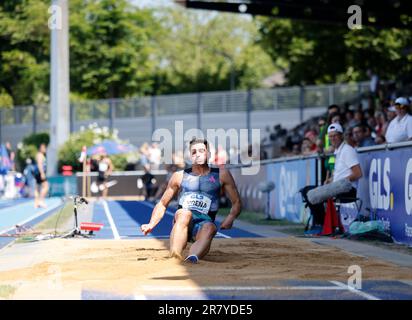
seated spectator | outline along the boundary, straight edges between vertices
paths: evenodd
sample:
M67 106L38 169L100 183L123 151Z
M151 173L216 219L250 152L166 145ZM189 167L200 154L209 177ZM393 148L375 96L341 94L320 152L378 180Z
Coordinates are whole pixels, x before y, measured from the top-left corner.
M296 144L293 144L292 151L292 156L295 156L300 155L300 150L301 152L300 148L301 149L299 144L298 143L294 143Z
M408 114L409 102L406 98L400 97L395 100L395 104L396 112L397 116L390 122L385 136L387 143L393 143L405 141L412 140L412 116Z
M385 144L386 142L385 136L383 135L377 135L375 139L375 143L378 145L381 144Z
M315 146L310 139L305 137L302 142L301 151L302 155L311 155L315 153L316 153L316 143ZM313 145L315 148L314 150Z
M335 104L331 105L328 108L328 116L332 114L335 114L340 112L339 106L338 106Z
M311 130L305 133L305 139L308 139L310 143L310 149L311 153L313 153L317 151L317 147L316 142L317 139L316 132L312 130Z
M396 107L393 105L391 106L387 109L387 117L388 125L389 127L389 123L397 116L396 111Z
M351 110L347 110L345 114L346 122L348 127L353 127L355 126L357 122L354 118L354 112Z
M356 144L353 138L353 131L352 127L347 127L349 128L345 129L344 136L344 141L348 144L353 147L356 147Z
M356 125L353 129L352 134L353 132L353 139L355 143L355 147L363 147L372 146L376 144L374 140L371 137L367 136L366 129L366 127L362 125Z
M378 111L375 114L376 123L375 130L377 136L384 135L386 131L388 125L387 118L384 112Z
M356 112L355 110L354 117L354 121L355 119L354 123L355 125L364 124L364 115L362 111L358 110Z
M331 117L331 123L337 123L342 124L342 119L340 114L338 113L334 114Z

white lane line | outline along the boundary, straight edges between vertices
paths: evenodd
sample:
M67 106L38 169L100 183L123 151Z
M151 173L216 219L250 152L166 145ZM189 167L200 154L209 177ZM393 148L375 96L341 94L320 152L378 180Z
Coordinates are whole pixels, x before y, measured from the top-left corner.
M327 290L334 291L343 290L347 290L347 288L335 286L280 286L282 287L276 286L217 286L195 287L173 286L144 286L144 285L140 287L145 291L149 291L168 292L168 293L173 292L184 291L188 292L197 291L256 291L272 291L277 290L281 291L288 290L320 290L318 291Z
M382 300L377 297L367 293L361 291L353 287L347 285L338 281L329 281L332 283L344 289L359 295L369 300Z
M113 233L114 237L115 240L119 240L121 239L116 226L113 219L108 206L107 202L104 200L103 199L102 203L104 210L108 220Z
M231 237L222 233L218 232L217 231L217 235L218 235L224 238L231 238ZM174 217L174 213L172 212L167 209L166 208L166 212L165 213L170 216ZM153 210L154 206L153 204L150 204L146 202L141 202L145 205L152 208Z

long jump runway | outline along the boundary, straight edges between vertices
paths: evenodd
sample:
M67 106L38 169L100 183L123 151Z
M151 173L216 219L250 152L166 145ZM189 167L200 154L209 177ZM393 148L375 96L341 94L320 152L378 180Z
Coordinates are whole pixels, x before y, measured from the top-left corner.
M81 299L89 300L98 299L165 299L169 300L176 299L207 299L228 300L232 299L259 300L293 299L302 300L310 299L347 300L412 300L412 281L382 280L364 280L359 290L341 281L307 280L276 280L262 284L260 282L234 285L227 283L222 279L221 285L199 284L195 286L182 286L142 285L137 293L128 295L115 295L109 292L82 289ZM93 204L93 221L104 224L103 229L97 233L96 239L134 240L139 239L168 239L172 226L174 210L168 210L163 219L149 236L144 236L140 230L140 225L148 223L154 205L144 201L101 201ZM258 234L235 227L230 230L220 230L215 238L264 238ZM196 266L189 265L188 268L196 268Z

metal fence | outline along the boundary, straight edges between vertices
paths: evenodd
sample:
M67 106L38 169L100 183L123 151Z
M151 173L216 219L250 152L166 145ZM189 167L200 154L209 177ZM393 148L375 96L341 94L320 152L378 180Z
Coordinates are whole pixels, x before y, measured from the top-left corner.
M104 119L109 121L109 126L113 128L114 119L136 118L143 117L152 118L152 124L156 123L156 117L162 116L188 114L197 114L200 119L204 113L243 112L271 110L302 109L302 111L307 108L324 107L331 104L341 104L369 91L369 82L360 82L358 83L322 85L315 86L293 87L286 87L270 89L257 89L246 91L226 91L154 96L150 97L140 97L124 99L95 100L71 103L70 108L70 127L72 132L75 122L99 120ZM23 124L32 128L33 133L37 131L39 126L49 123L50 115L48 105L17 107L0 111L0 139L2 130L6 126Z

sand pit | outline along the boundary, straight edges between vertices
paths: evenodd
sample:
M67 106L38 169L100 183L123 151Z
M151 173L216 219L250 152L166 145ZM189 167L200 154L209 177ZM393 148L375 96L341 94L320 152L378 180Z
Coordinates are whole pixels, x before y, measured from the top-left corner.
M305 280L336 280L346 282L349 276L348 267L352 265L361 265L363 279L384 280L412 280L412 268L400 267L387 262L352 255L344 251L327 246L315 244L306 239L291 238L231 239L215 239L210 254L197 265L187 265L168 257L168 241L151 239L147 240L70 240L56 239L33 244L31 256L26 252L27 260L22 251L14 258L22 261L22 265L0 272L0 285L13 285L18 287L14 298L60 298L50 289L54 286L59 286L61 292L79 292L83 290L104 290L119 294L134 294L141 286L186 286L265 285L280 280L294 279ZM12 258L13 252L21 245L17 244L2 251L0 255L0 265ZM66 298L76 298L75 295Z

